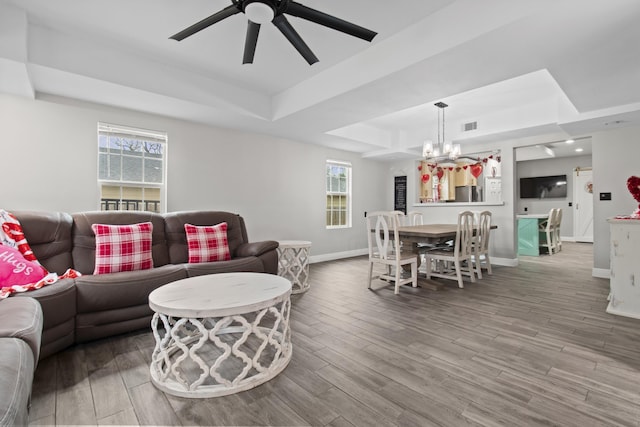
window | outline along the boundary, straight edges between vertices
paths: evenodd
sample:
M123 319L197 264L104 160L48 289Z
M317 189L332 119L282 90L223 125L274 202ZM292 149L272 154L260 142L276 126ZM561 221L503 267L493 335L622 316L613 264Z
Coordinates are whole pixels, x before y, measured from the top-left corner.
M164 211L164 203L166 148L167 137L166 133L130 128L114 125L98 123L98 182L100 189L100 210L129 210L159 212Z
M327 161L326 166L326 224L327 228L345 228L351 226L351 164L346 162L331 161Z

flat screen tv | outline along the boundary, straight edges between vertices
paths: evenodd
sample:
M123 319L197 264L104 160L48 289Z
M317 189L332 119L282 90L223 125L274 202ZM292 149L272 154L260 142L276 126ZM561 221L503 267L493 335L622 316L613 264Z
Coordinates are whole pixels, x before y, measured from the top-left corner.
M562 198L567 196L567 175L556 175L554 176L535 177L525 178L520 178L520 198L536 198L540 199L547 198Z

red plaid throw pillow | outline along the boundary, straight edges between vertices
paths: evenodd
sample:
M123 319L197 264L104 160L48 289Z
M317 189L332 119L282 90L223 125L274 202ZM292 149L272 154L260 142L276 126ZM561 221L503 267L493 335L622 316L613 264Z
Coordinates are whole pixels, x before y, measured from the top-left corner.
M93 224L92 228L96 237L96 256L94 274L102 274L126 271L144 270L153 268L152 249L152 231L153 227L151 222L126 225Z
M225 261L231 259L227 236L227 223L225 222L211 226L196 226L189 224L184 225L187 240L189 256L188 263L197 263L219 261Z

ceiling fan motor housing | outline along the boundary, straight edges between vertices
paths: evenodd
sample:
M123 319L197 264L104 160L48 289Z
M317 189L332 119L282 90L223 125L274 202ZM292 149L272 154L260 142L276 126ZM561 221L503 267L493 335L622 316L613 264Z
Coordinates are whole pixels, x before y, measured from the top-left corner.
M249 0L244 3L243 10L248 19L253 22L259 24L265 24L272 21L277 11L270 1L256 0Z

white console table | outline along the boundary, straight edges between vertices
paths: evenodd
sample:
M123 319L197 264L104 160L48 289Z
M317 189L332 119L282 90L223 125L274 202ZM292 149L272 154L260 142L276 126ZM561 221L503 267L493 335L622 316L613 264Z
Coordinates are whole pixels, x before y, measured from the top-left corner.
M640 265L639 261L640 241L640 220L628 219L612 219L607 220L610 224L611 239L610 274L610 287L609 302L606 312L613 314L640 319Z
M279 242L278 252L279 266L278 274L283 277L291 281L292 285L292 293L295 294L306 292L310 287L309 280L309 252L311 245L310 241L283 240Z

